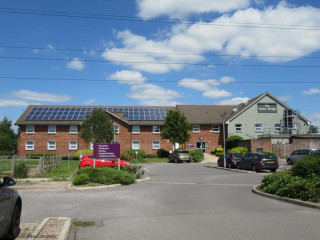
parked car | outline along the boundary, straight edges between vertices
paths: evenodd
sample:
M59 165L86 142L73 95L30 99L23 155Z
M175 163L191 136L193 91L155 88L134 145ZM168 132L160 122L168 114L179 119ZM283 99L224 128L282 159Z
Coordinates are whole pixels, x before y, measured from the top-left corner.
M105 166L109 167L114 166L118 166L118 159L95 159L95 166L98 167L105 167ZM93 158L94 160L93 154L84 154L80 159L79 167L81 168L91 166L89 167L93 167ZM123 160L120 160L120 165L124 166L128 166L132 165L131 163Z
M190 158L191 158L190 154L188 150L184 150L178 149L174 151L169 155L169 162L173 162L177 163L186 162L190 163Z
M310 149L299 149L292 152L286 159L286 161L288 165L292 165L296 163L302 158L306 156L315 154L319 154L320 149L314 149L308 148Z
M20 196L17 191L9 187L16 184L13 179L8 177L4 177L2 182L0 179L0 239L15 239L19 235L20 231L20 222L22 206L22 201Z
M229 152L231 153L226 153L226 167L229 168L236 168L238 163L244 156L243 154L234 152ZM217 162L217 163L219 167L224 167L224 156L221 157L220 156Z
M250 170L258 172L262 170L270 170L271 172L275 172L279 167L279 163L278 159L275 155L266 153L261 153L255 152L253 153L247 153L238 163L238 168L241 169Z

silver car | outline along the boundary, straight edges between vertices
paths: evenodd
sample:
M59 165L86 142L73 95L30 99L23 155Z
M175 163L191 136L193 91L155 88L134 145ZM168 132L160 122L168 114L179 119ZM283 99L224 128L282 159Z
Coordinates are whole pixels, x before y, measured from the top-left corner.
M311 149L299 149L294 151L288 156L286 160L287 164L292 165L296 163L302 158L309 155L313 155L319 149L313 149L309 148Z
M0 179L0 239L15 239L19 235L20 231L20 222L22 206L22 202L21 198L17 192L13 189L8 187L16 184L13 179L8 177L4 177L2 182Z

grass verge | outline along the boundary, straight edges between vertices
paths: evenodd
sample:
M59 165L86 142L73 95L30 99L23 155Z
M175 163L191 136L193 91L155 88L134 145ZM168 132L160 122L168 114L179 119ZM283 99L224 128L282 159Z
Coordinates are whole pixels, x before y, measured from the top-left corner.
M68 161L64 160L61 163L60 167L52 169L51 171L41 174L43 175L39 175L36 177L45 178L52 178L57 181L63 181L69 178L74 174L76 173L79 168L79 161L77 160L71 160L70 163L70 168L68 168Z

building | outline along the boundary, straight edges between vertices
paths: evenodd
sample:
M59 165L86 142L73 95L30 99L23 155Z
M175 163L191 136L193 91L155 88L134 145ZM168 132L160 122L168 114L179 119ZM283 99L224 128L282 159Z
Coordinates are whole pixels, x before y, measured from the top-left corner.
M18 127L18 155L23 156L29 153L55 153L63 156L72 155L78 150L93 148L92 144L87 144L80 138L81 124L85 116L90 114L94 108L101 108L109 113L115 129L114 141L120 143L121 152L130 149L144 149L148 153L156 153L157 149L162 148L169 151L173 149L173 145L166 139L162 139L160 135L163 128L166 115L169 110L178 110L184 114L191 125L190 133L191 138L187 143L180 147L188 149L199 149L209 154L213 149L223 146L223 119L221 115L225 115L226 131L226 136L239 135L246 139L256 139L260 135L265 134L267 130L273 133L291 133L295 131L299 133L306 133L310 122L299 114L293 115L297 113L267 92L250 100L246 104L232 105L178 105L174 107L110 106L73 106L33 105L29 106L15 123Z

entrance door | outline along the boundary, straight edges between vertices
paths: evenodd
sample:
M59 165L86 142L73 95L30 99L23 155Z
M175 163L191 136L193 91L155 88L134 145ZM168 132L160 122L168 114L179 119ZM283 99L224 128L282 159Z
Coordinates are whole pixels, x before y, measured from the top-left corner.
M205 153L206 151L206 142L198 142L196 143L196 147L199 151L200 150Z

